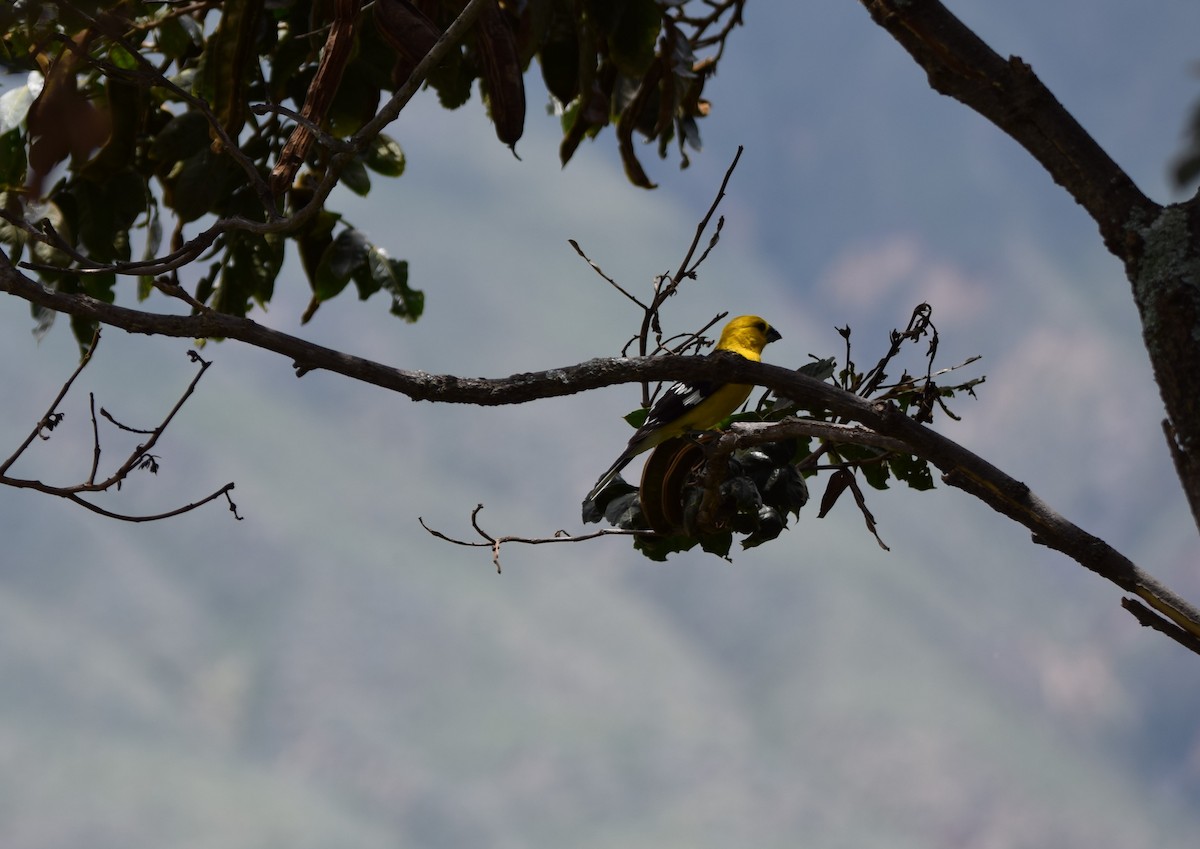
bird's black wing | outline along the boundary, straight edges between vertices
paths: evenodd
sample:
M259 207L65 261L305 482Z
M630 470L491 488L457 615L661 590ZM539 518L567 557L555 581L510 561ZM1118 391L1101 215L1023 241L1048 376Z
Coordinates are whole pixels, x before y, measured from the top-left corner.
M701 380L675 383L656 401L648 414L645 422L634 437L634 441L640 436L679 419L689 410L693 409L718 388L712 381Z

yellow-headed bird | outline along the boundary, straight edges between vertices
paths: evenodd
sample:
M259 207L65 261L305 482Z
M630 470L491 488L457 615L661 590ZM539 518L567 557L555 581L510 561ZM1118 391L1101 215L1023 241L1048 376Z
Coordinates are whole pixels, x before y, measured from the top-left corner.
M655 447L666 440L690 432L714 429L745 402L753 387L743 384L714 384L705 380L689 383L677 383L670 387L650 410L644 424L635 432L626 448L612 465L599 479L586 499L591 502L634 457ZM771 342L782 338L780 333L759 316L741 316L732 320L724 327L714 352L731 352L756 362L760 361L763 348Z

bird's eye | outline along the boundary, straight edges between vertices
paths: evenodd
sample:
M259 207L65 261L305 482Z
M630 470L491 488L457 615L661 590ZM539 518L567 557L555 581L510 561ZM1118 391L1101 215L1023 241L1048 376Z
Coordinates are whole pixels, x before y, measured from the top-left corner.
M765 321L760 320L753 325L759 331L765 333L767 330L767 326Z

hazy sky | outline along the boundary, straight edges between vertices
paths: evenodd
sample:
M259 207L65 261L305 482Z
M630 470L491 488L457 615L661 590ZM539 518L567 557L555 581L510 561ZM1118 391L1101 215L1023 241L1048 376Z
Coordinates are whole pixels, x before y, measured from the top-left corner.
M809 512L775 544L722 561L694 552L654 566L619 541L504 550L505 575L493 575L489 552L438 543L416 521L467 537L472 507L495 534L578 531L578 500L624 444L632 386L515 408L479 410L418 404L318 372L297 380L285 359L224 342L204 349L215 363L162 445L163 467L104 503L153 511L193 500L233 479L242 523L216 504L160 526L114 524L30 492L0 490L1 632L0 749L10 846L200 845L635 846L1035 846L1191 845L1200 775L1196 660L1121 612L1118 592L956 491L869 493L889 554L881 551L849 508L822 522ZM307 294L293 267L263 323L403 368L492 377L614 354L640 318L566 243L574 237L607 273L636 290L677 265L738 144L746 148L723 207L725 235L700 275L666 310L673 330L692 328L722 310L763 313L784 333L766 359L791 365L842 352L835 326L850 324L866 361L921 300L933 304L946 367L978 353L988 382L944 429L1195 600L1199 548L1157 428L1161 413L1121 265L1105 253L1093 223L1018 146L960 105L929 91L921 71L855 2L752 3L707 94L714 104L688 171L644 153L656 192L625 184L610 133L583 145L567 169L557 166L557 128L533 82L520 162L493 138L477 98L451 115L422 95L390 131L407 150L408 173L362 200L341 193L334 206L411 267L412 283L427 292L427 315L412 327L387 317L385 302L331 302L299 329ZM1002 54L1020 54L1149 195L1171 199L1165 176L1197 94L1193 4L952 3ZM65 428L14 471L71 481L91 460L88 390L123 420L152 425L193 375L182 343L109 333L68 405ZM36 345L24 305L2 302L0 445L16 445L74 365L66 323Z

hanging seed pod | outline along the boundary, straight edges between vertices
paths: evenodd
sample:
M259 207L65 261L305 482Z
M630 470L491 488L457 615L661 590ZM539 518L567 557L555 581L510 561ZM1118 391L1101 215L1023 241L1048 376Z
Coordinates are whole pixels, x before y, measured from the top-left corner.
M668 535L685 533L683 497L685 486L692 480L703 464L705 455L702 447L690 439L680 437L665 441L654 449L645 464L640 485L640 501L643 514L649 525L657 534Z
M515 145L522 136L526 109L523 76L515 36L497 2L493 1L484 6L477 23L476 44L481 63L482 79L486 89L490 113L498 138L515 152Z

